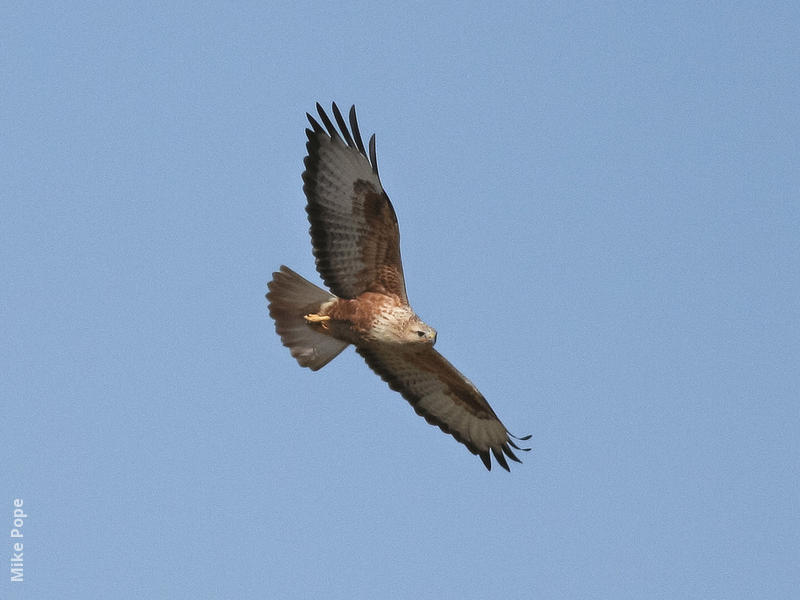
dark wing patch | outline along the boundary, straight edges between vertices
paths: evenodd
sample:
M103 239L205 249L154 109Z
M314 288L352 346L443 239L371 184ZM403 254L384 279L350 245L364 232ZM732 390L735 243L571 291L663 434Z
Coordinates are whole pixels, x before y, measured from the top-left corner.
M321 123L307 114L311 129L306 130L308 140L303 177L312 244L318 272L332 292L341 298L353 298L367 291L396 295L406 304L407 300L399 244L399 229L395 212L378 176L374 134L369 141L369 151L365 148L356 118L355 106L349 112L350 129L336 104L332 108L336 126L321 106L316 104Z
M394 390L401 393L419 415L466 446L469 451L479 456L487 469L491 469L490 452L503 469L510 470L507 458L517 462L521 462L510 448L527 452L528 448L520 448L477 388L437 351L431 348L420 351L367 347L360 347L356 350L363 356L369 366ZM526 436L517 440L527 440L531 436Z

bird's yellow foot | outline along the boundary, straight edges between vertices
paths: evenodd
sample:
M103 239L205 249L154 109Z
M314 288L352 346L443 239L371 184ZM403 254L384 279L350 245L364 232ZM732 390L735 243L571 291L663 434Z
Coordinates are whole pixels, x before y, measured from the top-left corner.
M311 313L313 314L308 314L304 316L305 320L310 323L315 323L329 321L331 316L315 314Z
M328 321L330 321L330 316L324 315L315 314L311 313L304 316L307 323L319 325L322 329L327 330L328 328Z
M304 316L304 318L308 324L318 326L326 331L328 328L328 321L330 321L330 316L325 315L321 315L312 313Z

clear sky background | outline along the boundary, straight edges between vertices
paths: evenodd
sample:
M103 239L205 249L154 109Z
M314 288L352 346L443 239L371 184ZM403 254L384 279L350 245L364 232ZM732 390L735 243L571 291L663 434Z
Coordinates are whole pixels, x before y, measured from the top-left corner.
M405 5L299 3L290 4L54 4L1 9L0 128L0 398L3 416L0 481L0 595L4 598L614 598L800 598L800 10L796 3L416 3ZM363 134L376 133L382 180L398 212L409 296L416 311L440 332L437 347L480 388L512 432L533 435L523 464L490 473L457 442L427 424L350 349L317 374L299 367L276 337L263 294L271 274L283 262L316 282L301 184L307 110L332 102L357 105ZM13 498L24 500L24 583L9 582Z

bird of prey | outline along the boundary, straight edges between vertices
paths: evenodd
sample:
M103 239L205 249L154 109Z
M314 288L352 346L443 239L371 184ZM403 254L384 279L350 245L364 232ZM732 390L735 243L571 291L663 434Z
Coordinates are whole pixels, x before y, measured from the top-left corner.
M305 130L308 139L303 177L311 239L318 273L331 292L325 291L283 265L274 274L266 295L276 331L299 364L315 371L323 367L350 344L391 388L403 395L417 413L452 436L481 458L487 469L492 467L490 452L504 469L509 470L507 458L521 463L511 448L522 450L513 440L529 440L511 435L479 390L433 347L438 333L414 314L407 297L400 252L398 223L394 208L382 186L378 172L374 133L365 148L359 129L354 105L350 110L348 123L334 102L332 111L336 126L318 103L319 121L307 113L311 128Z

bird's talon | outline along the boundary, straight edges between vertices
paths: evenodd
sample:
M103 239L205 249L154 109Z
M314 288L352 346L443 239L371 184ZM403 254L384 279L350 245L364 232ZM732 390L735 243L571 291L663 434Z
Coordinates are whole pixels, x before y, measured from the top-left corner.
M330 320L330 316L326 315L321 315L312 313L303 316L307 323L319 323L323 329L327 329L328 325L326 322Z

